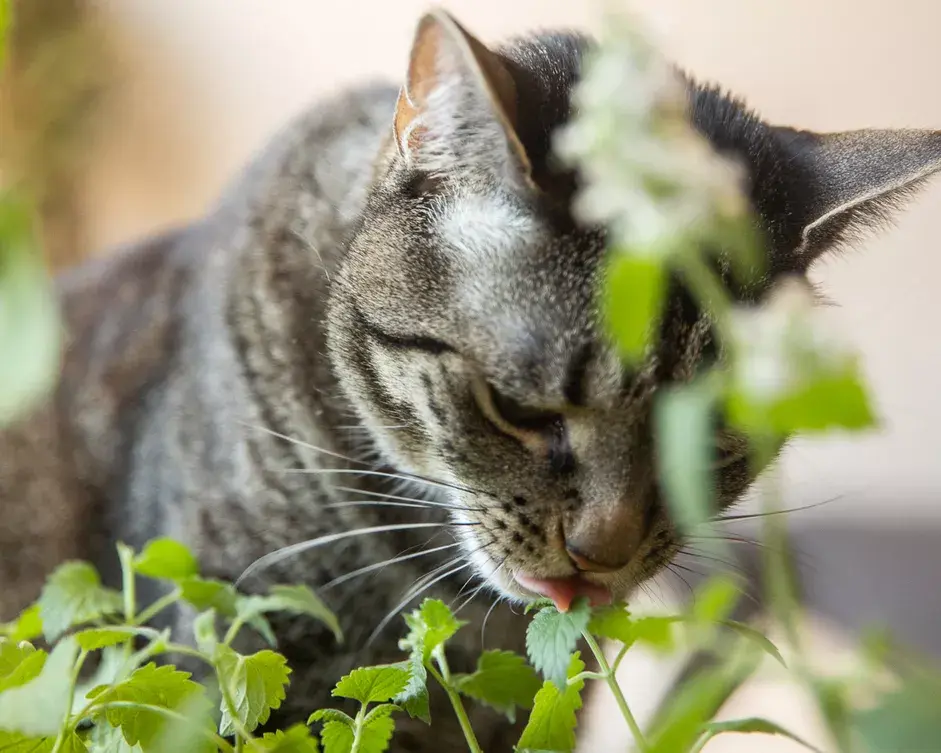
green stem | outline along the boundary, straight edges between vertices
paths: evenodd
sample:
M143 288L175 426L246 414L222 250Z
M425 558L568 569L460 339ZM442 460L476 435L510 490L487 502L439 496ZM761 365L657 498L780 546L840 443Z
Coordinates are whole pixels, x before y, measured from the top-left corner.
M163 610L177 602L181 597L181 591L177 589L172 592L159 599L152 604L138 615L136 619L136 624L141 625L146 625L155 616Z
M609 665L601 647L592 635L586 631L583 631L583 636L601 668L601 673L608 685L631 732L640 751L647 751L649 747L639 726L629 707L613 671Z
M455 712L471 753L483 753L469 720L459 694L452 687L450 681L451 677L443 646L438 646L433 655L441 670L440 674L430 662L426 665L428 670L445 690Z
M194 726L191 720L179 713L169 709L158 706L131 702L116 701L103 704L97 708L104 710L111 708L122 708L149 711L163 716L167 718L190 726ZM204 736L209 739L225 753L235 753L233 746L226 740L214 732L205 728L197 727L198 731Z
M367 704L366 703L362 703L361 707L355 718L353 727L354 737L350 752L351 753L359 753L361 745L361 740Z
M701 753L705 747L707 743L711 741L716 734L711 730L706 730L700 737L689 751L689 753Z
M231 644L244 624L244 620L240 617L237 616L232 622L223 639L223 643L228 646Z
M125 622L129 625L135 625L136 599L136 585L133 565L134 553L129 547L122 544L118 546L118 550L122 571L122 579L124 602L124 610Z
M80 673L85 660L89 652L83 649L78 655L70 680L70 684L68 694L67 712L53 746L52 753L58 753L64 741L66 736L74 727L72 713L72 709L74 702L74 698Z

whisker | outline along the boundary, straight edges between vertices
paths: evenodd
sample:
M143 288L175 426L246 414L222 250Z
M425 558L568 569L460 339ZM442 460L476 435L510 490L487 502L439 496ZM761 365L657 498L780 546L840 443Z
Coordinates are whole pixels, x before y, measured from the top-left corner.
M326 591L361 575L364 575L387 566L392 565L416 558L433 554L445 550L461 546L461 542L455 542L430 549L401 555L376 563L355 570L338 577L332 580L319 589L323 591Z
M480 641L482 651L485 646L485 632L488 621L495 608L506 598L503 594L499 594L487 612L482 623L481 630L481 637Z
M310 450L342 460L360 465L371 466L360 459L353 458L346 455L322 448L316 446L273 430L266 427L239 421L243 426L269 435Z
M459 607L454 612L455 615L465 608L483 589L489 585L489 579L491 578L502 568L506 561L506 556L504 559L493 570L493 571L486 576L481 583Z
M371 470L343 469L319 468L315 469L301 468L290 468L286 469L272 469L276 472L288 474L317 475L322 474L341 474L369 476L412 482L423 483L427 485L474 494L482 494L495 498L497 497L491 493L433 480L405 473L393 473Z
M359 507L391 507L421 509L425 510L432 509L458 510L462 511L465 509L456 506L440 505L429 505L413 502L403 502L380 500L351 500L323 505L324 509L337 509Z
M442 580L468 567L472 566L472 562L465 562L456 567L445 572L429 581L413 592L408 593L404 599L392 610L388 613L374 630L366 642L366 647L369 647L382 631L399 613L406 606L418 596Z
M413 497L408 497L400 495L358 489L354 487L334 486L334 490L361 494L378 497L384 499L397 500L447 508L473 512L484 512L485 508L479 507L475 508L458 505L451 505L447 503Z
M742 520L746 520L793 513L805 511L817 508L841 499L844 495L839 495L820 502L799 507L754 513L729 515L712 518L712 522L724 522Z
M239 577L235 582L236 587L247 578L261 570L274 565L296 554L347 538L364 535L435 527L439 528L457 525L471 525L458 523L414 523L412 524L400 524L377 526L344 531L289 545L278 549L255 560Z

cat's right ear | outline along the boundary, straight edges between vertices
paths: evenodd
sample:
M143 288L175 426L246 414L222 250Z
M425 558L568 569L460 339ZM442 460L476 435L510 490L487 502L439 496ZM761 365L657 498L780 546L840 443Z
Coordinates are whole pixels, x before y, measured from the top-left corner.
M467 31L447 11L435 10L425 15L419 23L412 46L407 76L398 98L393 126L395 140L400 154L416 168L438 175L465 171L490 173L511 181L531 184L531 164L516 130L517 102L516 86L502 59Z

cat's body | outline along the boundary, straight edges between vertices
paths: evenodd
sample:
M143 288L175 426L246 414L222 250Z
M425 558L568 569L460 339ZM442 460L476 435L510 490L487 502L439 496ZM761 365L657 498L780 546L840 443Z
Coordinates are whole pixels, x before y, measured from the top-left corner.
M368 574L326 594L338 608L348 642L338 650L325 630L306 623L278 624L280 643L295 671L285 711L296 718L326 702L331 685L353 663L378 663L395 657L401 624L396 620L365 650L366 638L421 575L465 552L430 592L458 606L479 581L458 592L475 571L500 590L520 594L511 577L516 570L546 578L583 578L619 591L656 569L676 548L664 509L655 501L645 402L659 381L686 379L709 346L708 328L681 294L670 308L656 368L627 379L616 356L600 343L591 304L604 235L575 228L568 207L572 176L552 174L547 159L549 132L568 117L571 87L586 40L576 36L547 36L508 47L497 71L443 14L425 18L408 79L412 95L398 100L395 87L369 87L320 103L277 140L240 179L210 218L70 273L59 283L69 333L62 380L55 396L42 409L0 435L0 620L9 618L35 598L51 567L68 558L92 559L113 579L113 542L174 536L197 552L204 573L233 580L258 558L288 544L373 525L448 522L452 511L443 507L329 506L340 501L391 501L382 493L462 506L460 527L429 527L351 538L278 561L263 575L269 580L313 585L416 548L448 547ZM938 138L882 136L911 152L912 165L892 168L858 150L850 169L880 168L884 174L851 190L821 179L802 183L784 168L783 153L801 166L801 181L826 161L793 158L814 136L770 130L714 90L693 89L694 120L716 145L742 154L760 186L750 193L768 230L774 271L801 271L864 202L879 202L938 168ZM417 724L396 737L400 750L452 750L460 733L439 714L434 736L426 741ZM520 650L524 621L498 608L488 627L490 646ZM474 721L485 750L508 750L517 737L497 715L482 710ZM477 61L509 113L491 122L477 91L463 74ZM734 461L720 481L724 504L739 496L749 478ZM462 616L479 625L492 599L474 599ZM475 380L482 373L508 397L481 393ZM468 655L479 649L479 630L465 630ZM458 82L436 101L438 77ZM432 478L436 484L381 474L401 472ZM479 119L463 129L452 107ZM435 125L457 139L443 146ZM562 422L563 402L579 408ZM468 666L455 646L454 669Z

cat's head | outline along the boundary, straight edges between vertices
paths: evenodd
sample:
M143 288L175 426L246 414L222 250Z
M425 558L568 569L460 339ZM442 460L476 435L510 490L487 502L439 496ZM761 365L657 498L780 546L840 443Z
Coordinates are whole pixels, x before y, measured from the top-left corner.
M492 52L444 13L426 15L418 27L405 85L390 119L390 133L364 213L333 286L328 325L330 353L340 381L385 458L399 469L440 481L460 520L478 524L459 528L479 573L507 594L589 592L599 585L619 596L656 571L676 552L677 537L656 479L650 410L653 393L664 384L688 381L716 354L712 329L678 280L673 281L656 353L639 369L625 366L599 325L599 272L606 248L603 230L578 226L570 211L578 175L557 168L550 150L552 132L571 116L570 94L589 40L571 34L537 35ZM822 135L769 126L721 92L689 84L691 121L720 151L740 160L747 172L747 193L767 238L769 284L785 274L804 274L812 262L855 229L882 217L908 192L941 167L941 133L870 131ZM745 442L717 426L715 474L721 508L739 499L751 481Z

